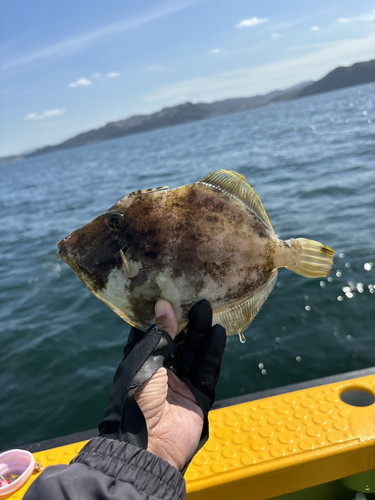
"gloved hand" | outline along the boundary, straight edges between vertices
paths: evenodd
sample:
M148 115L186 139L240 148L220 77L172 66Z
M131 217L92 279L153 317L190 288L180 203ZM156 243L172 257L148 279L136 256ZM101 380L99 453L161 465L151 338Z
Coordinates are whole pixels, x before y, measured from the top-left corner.
M208 413L215 399L215 390L220 371L221 361L226 341L225 329L219 325L212 326L212 310L210 305L205 299L191 309L186 335L180 334L173 343L176 334L177 324L171 305L165 301L158 301L156 308L157 321L163 325L164 329L158 324L151 326L145 334L132 327L129 337L129 341L124 350L124 358L118 368L114 378L114 388L110 396L103 421L99 425L100 436L125 441L141 448L146 449L168 461L181 471L186 469L188 462L208 438ZM158 308L161 304L166 313L162 318L158 318Z

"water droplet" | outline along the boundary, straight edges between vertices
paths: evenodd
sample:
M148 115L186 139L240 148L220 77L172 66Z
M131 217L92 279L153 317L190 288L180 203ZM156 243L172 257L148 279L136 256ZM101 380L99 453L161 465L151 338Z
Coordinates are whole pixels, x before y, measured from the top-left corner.
M334 122L334 118L332 116L330 119L331 122Z
M370 271L373 265L373 263L372 262L368 262L364 264L364 268L366 271Z
M367 111L363 111L363 115L366 116L367 115Z
M310 311L311 309L312 308L308 305L306 305L305 308L306 311Z
M281 338L280 337L276 337L275 340L275 341L279 343L280 341L281 343Z
M327 279L327 281L331 283L332 281L333 283L333 278L329 276Z
M316 130L316 126L314 124L312 127L311 125L311 128L314 132Z
M263 363L259 363L258 366L258 367L261 371L264 367Z
M349 105L350 105L351 108L353 105L353 103L351 101Z
M337 297L337 300L341 302L342 301L344 300L342 296L341 295Z
M350 120L348 119L346 119L346 123L350 123Z
M369 491L370 490L370 486L368 485L366 485L365 488L366 491Z
M368 123L371 124L372 122L372 120L370 119L368 119Z
M345 254L344 253L340 253L339 256L340 258L344 258L345 256Z
M359 282L356 284L356 288L359 293L363 293L364 289L363 283Z
M342 272L339 268L336 272L336 276L339 277L343 276L342 275Z
M339 335L339 332L336 331L332 334L336 337L340 336Z
M267 373L268 372L264 369L262 369L261 373L262 375L266 375Z
M356 285L354 281L349 281L348 284L351 288L352 291L356 290Z
M239 339L242 344L246 342L246 339L243 333L239 333Z
M348 268L352 267L351 266L351 264L349 263L345 263L345 267Z
M327 285L326 284L324 281L320 281L320 287L323 288Z
M309 300L309 296L307 295L305 296L304 297L305 300Z
M354 297L354 293L350 292L348 292L344 295L346 295L346 297L350 299Z
M346 336L348 340L352 340L352 336L350 335L348 335Z
M297 362L301 362L302 360L300 356L296 356L296 360Z

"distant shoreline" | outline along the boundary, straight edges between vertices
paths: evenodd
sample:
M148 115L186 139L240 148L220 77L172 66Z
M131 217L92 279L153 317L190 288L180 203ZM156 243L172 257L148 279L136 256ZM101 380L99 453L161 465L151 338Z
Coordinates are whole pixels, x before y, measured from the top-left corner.
M305 82L285 90L271 92L267 94L244 98L233 98L211 103L199 103L195 104L188 102L173 107L165 108L153 114L132 116L126 119L108 123L102 127L81 133L59 144L44 147L23 155L13 155L0 158L0 164L9 163L32 157L100 142L108 140L173 126L177 125L271 105L317 94L341 89L353 86L367 84L375 81L375 59L367 62L356 63L349 67L339 67L330 72L320 80L315 82Z

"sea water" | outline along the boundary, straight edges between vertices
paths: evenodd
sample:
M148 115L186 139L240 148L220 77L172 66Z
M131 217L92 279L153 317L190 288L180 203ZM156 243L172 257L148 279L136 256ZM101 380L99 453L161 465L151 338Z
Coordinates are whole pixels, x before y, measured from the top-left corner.
M129 326L87 290L72 271L56 254L56 242L104 211L132 190L168 185L172 188L199 180L217 169L231 169L244 174L261 199L277 235L282 239L305 237L320 241L336 251L334 266L328 278L310 280L282 269L274 290L245 334L247 341L241 344L237 335L228 339L217 394L220 399L372 366L375 360L375 84L368 84L280 104L54 153L0 166L0 420L0 450L96 427L102 417L114 374L128 336Z

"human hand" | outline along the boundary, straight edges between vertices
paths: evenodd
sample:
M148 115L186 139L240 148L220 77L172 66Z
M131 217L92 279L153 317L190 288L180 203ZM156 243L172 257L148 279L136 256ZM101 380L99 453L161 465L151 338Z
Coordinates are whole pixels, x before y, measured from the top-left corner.
M198 405L195 398L185 382L178 378L176 374L162 366L154 375L137 390L135 397L146 419L148 435L148 450L164 459L181 471L186 463L192 456L198 445L202 431L204 418L202 409ZM170 303L164 300L159 300L155 307L156 322L174 339L177 333L177 320Z
M167 301L158 301L155 309L157 325L150 328L146 334L133 328L124 351L125 356L115 375L115 388L111 394L104 419L99 428L101 436L123 440L143 448L166 460L180 471L184 469L189 460L208 438L208 412L214 402L215 390L220 370L221 360L226 341L225 330L219 325L212 327L212 309L207 301L200 302L191 311L185 342L174 350L173 356L170 356L177 331L177 321L171 306ZM174 372L165 368L164 363L172 366ZM157 340L150 346L154 336Z

